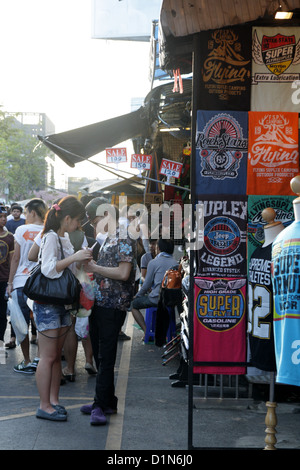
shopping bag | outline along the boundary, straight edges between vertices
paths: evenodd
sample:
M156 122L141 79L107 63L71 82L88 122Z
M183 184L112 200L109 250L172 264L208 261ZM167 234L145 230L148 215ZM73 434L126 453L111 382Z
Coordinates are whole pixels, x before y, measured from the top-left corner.
M77 279L80 281L81 287L79 303L79 308L75 315L78 317L86 317L90 315L95 299L93 283L92 278L92 274L86 273L82 267L77 274Z
M88 337L89 331L89 321L87 317L78 317L76 318L75 327L75 332L77 336L81 339L84 339Z
M17 344L22 343L28 333L28 326L19 305L17 295L17 290L13 290L8 300L8 305L10 313L10 320L14 331L16 336Z

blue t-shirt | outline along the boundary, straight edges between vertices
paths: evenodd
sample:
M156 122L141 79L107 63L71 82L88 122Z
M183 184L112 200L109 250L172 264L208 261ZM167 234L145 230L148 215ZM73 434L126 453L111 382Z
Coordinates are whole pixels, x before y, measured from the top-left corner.
M300 222L294 222L278 235L273 243L272 250L272 277L274 296L274 334L275 350L277 369L277 382L296 386L300 386Z
M20 219L16 221L17 220L12 219L10 220L6 223L6 227L8 231L14 234L17 227L19 227L21 225L25 224L26 220L24 218L20 218Z

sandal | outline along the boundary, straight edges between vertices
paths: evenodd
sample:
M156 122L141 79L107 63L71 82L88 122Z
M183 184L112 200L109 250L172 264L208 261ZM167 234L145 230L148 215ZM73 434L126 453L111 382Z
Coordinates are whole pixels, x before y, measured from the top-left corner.
M89 373L87 374L93 375L97 374L97 372L95 368L94 368L92 364L88 363L85 364L85 370Z
M64 371L62 371L62 374L63 378L70 382L75 382L75 380L76 374L71 374Z

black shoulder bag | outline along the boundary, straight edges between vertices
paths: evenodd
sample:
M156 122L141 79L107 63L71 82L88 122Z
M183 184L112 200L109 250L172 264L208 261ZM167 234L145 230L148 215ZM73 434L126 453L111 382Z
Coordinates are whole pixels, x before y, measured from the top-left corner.
M69 268L65 268L61 276L58 278L51 279L43 275L41 271L41 263L39 262L32 270L24 286L23 291L26 296L32 300L47 304L62 305L70 305L72 304L79 305L79 300L81 288L80 282ZM65 259L60 238L58 237L60 245L62 258Z

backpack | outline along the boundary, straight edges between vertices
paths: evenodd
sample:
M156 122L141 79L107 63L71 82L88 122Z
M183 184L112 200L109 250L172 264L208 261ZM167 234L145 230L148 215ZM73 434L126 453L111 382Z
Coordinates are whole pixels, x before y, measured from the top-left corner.
M161 291L161 296L164 306L172 306L181 305L183 299L182 286L182 280L183 272L181 264L179 266L175 266L166 271L162 282Z
M182 270L181 263L179 266L175 266L166 271L162 283L162 287L168 289L181 289L182 281Z

